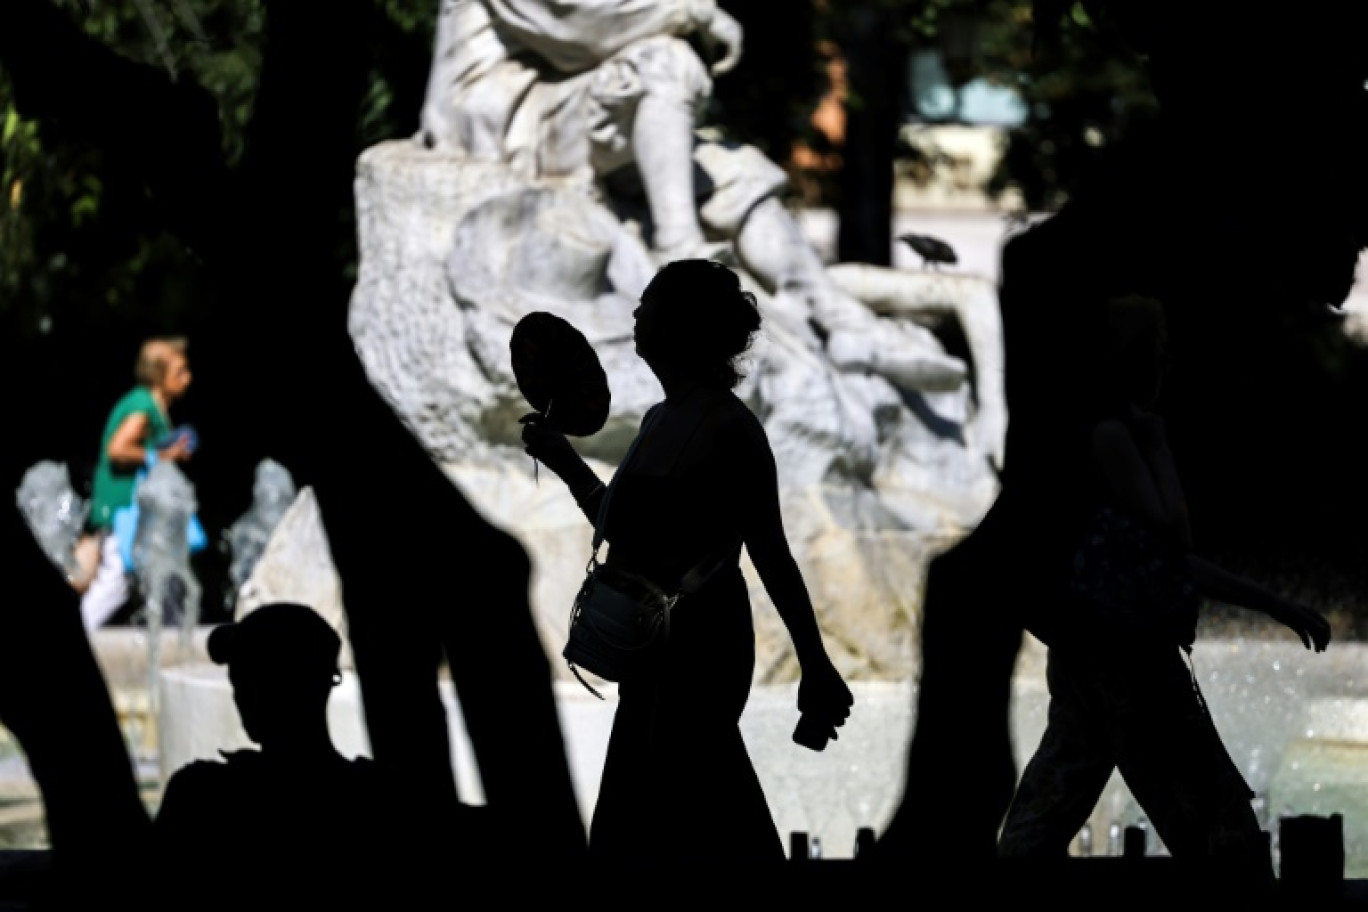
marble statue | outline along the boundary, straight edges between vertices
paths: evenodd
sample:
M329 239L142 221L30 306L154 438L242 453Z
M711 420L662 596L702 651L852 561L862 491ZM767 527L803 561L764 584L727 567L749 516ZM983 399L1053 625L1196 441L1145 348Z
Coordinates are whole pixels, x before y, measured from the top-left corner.
M753 147L729 142L697 119L713 86L740 59L741 26L709 0L442 0L435 52L418 135L373 146L359 158L355 188L362 259L349 313L349 330L371 381L472 503L526 544L535 564L532 599L553 656L563 643L565 616L587 554L589 531L573 502L554 486L539 487L519 440L517 417L527 410L512 378L507 345L514 323L533 309L557 313L585 332L604 364L613 396L608 425L595 437L575 442L606 473L619 460L643 413L662 393L632 349L630 313L658 265L679 257L710 257L729 264L759 299L765 321L739 392L765 422L780 467L787 527L825 625L848 649L846 670L858 676L906 676L926 559L975 525L996 496L1006 423L996 286L985 277L944 269L933 272L824 262L782 200L785 172ZM784 637L756 590L760 677L778 680L793 672L792 657L777 652ZM944 320L956 320L969 349L968 360L948 353L933 330Z
M565 180L602 190L619 209L638 208L655 262L698 256L733 256L775 296L772 309L794 332L810 336L809 318L822 327L826 357L846 371L872 370L912 389L953 389L966 378L964 364L940 354L902 322L879 319L825 276L820 259L803 238L775 194L784 186L785 172L752 147L703 138L696 129L698 115L712 89L711 77L726 74L740 58L741 26L712 0L585 0L569 3L540 0L443 0L439 18L437 45L422 117L422 141L430 148L452 150L473 160L504 162L528 180ZM722 53L708 68L686 39L692 35Z

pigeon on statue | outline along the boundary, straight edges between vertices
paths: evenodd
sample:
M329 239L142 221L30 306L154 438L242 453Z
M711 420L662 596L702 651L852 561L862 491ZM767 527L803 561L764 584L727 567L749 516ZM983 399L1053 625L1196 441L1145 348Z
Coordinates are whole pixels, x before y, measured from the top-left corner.
M957 264L957 256L953 248L941 239L926 235L909 233L898 236L898 240L904 242L922 257L923 265L937 266L941 264Z

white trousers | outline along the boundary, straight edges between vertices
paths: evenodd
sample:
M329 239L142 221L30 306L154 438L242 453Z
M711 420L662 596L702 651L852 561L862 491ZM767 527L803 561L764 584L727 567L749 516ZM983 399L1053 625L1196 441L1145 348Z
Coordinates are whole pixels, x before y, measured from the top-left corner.
M87 632L92 632L105 624L125 605L130 595L129 577L120 552L118 540L111 533L103 533L101 542L100 561L95 577L83 595L81 603L81 612Z

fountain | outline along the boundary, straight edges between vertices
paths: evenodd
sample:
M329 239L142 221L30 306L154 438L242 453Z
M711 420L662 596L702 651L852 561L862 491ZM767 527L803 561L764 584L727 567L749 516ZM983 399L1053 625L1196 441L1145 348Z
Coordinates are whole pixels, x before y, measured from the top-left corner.
M855 690L856 707L840 738L818 755L792 746L796 668L780 624L748 564L758 637L756 685L742 721L743 734L781 830L813 834L828 848L854 845L861 827L883 827L899 800L915 702L920 594L928 560L975 526L996 495L1006 418L996 276L954 270L890 269L824 262L776 197L781 175L755 150L729 142L709 127L670 132L677 144L669 151L704 175L693 217L707 230L704 251L729 259L760 302L766 323L740 393L762 418L780 463L784 521L839 666ZM581 580L591 533L569 495L555 485L539 486L519 442L517 417L526 411L508 364L508 338L517 320L532 310L555 312L585 332L609 375L613 404L605 431L583 444L585 457L606 477L659 388L631 350L631 310L663 253L652 244L658 215L585 157L572 91L612 87L592 73L558 74L528 53L466 67L463 53L501 55L495 8L473 2L443 5L421 135L372 146L357 161L355 186L361 259L349 315L350 333L369 377L403 422L478 509L525 545L534 564L531 600L548 655L559 655L570 597ZM1319 796L1332 784L1323 742L1305 745L1319 699L1340 697L1360 647L1337 644L1327 656L1306 655L1299 645L1250 637L1201 639L1195 652L1198 673L1225 740L1271 815L1308 809L1299 782ZM164 770L242 742L222 670L187 665L163 672ZM281 597L308 587L321 611L342 631L341 597L310 493L305 489L245 585ZM562 723L581 809L592 809L615 703L589 698L555 662ZM1018 765L1024 765L1043 731L1046 702L1043 649L1029 638L1015 673L1013 723ZM1120 854L1126 829L1144 822L1116 775L1088 826L1093 851ZM343 752L366 751L357 693L349 670L329 712ZM444 681L457 777L468 801L481 793L454 693ZM630 89L632 49L599 32L557 40L615 47L602 70ZM867 364L826 343L809 323L862 327ZM880 360L880 336L899 341L904 355L928 368L920 381ZM610 151L647 182L671 179L624 143ZM651 46L686 72L698 73L676 36L650 36ZM957 323L971 353L963 360L950 354L937 331ZM1353 812L1345 816L1353 865L1368 862ZM690 82L700 110L711 82ZM764 264L784 262L785 281ZM463 106L473 91L485 104Z
M144 601L139 617L147 637L147 731L142 739L144 748L155 758L163 624L169 622L180 628L182 648L189 646L198 623L201 587L190 565L189 527L197 507L193 486L173 462L156 462L139 483L135 495L140 513L133 545L134 569Z
M662 78L681 80L691 110L704 110L712 84L694 50L674 30L666 5L644 4L628 35L612 32L610 4L578 15L539 42L534 22L495 28L498 4L443 4L420 135L376 144L360 155L355 184L361 262L349 309L349 331L370 381L474 507L525 545L535 567L530 598L548 655L559 655L566 633L569 597L581 583L591 535L571 497L557 485L539 485L521 445L518 417L528 410L512 374L508 345L513 326L530 311L548 311L583 331L607 372L612 399L603 431L575 443L602 477L620 460L646 409L663 396L655 377L634 352L630 329L637 298L664 258L716 254L758 298L764 321L737 392L761 419L777 457L785 526L842 674L855 679L905 679L913 669L920 580L931 557L974 526L997 494L1006 423L1000 317L994 280L967 270L826 264L780 197L785 173L761 153L649 102L615 107L596 121L595 105L622 102L618 93L652 93L650 60L669 61ZM798 669L786 632L748 564L762 683L792 682ZM694 188L661 209L649 188L696 180ZM700 246L666 244L664 222L701 232ZM628 135L658 141L660 155L642 155ZM537 56L551 45L583 46L584 54ZM618 116L650 120L628 132ZM557 68L569 58L584 59L564 73ZM572 680L563 662L556 662L558 678Z
M1284 631L1262 632L1251 629L1235 635L1203 631L1193 651L1193 664L1223 740L1257 796L1254 804L1277 847L1279 818L1299 814L1343 814L1347 877L1368 877L1368 674L1368 644L1335 641L1324 655L1311 653ZM793 682L757 685L742 721L743 732L781 831L817 834L833 857L856 842L860 827L882 828L899 801L904 754L914 720L915 677L855 681L856 709L840 737L819 755L794 749L788 739L795 715ZM202 664L202 644L169 666L149 653L149 672L158 667L158 758L163 777L191 759L216 759L218 750L246 746L223 668ZM239 612L272 598L301 598L316 605L345 636L340 590L311 490L304 487L276 526L243 588L248 595ZM592 809L615 704L595 701L571 683L558 682L557 695L576 789L586 820ZM1047 703L1043 646L1028 637L1018 660L1013 687L1012 727L1018 766L1030 756L1044 728ZM1115 774L1076 845L1077 853L1121 854L1125 828L1146 823L1120 776ZM193 509L192 492L164 472L145 505L153 517L142 547L161 547L165 556L150 558L155 573L175 574L178 536L156 530L186 528L172 517ZM355 673L348 667L329 707L330 727L340 750L349 755L369 753ZM452 762L465 800L482 801L479 777L454 690L446 680L440 685L452 732ZM33 497L35 490L61 492L60 473L48 468L31 473L23 501L35 531L62 528L53 517L79 514L79 507L64 497ZM97 653L107 637L123 631L97 631ZM171 504L165 525L156 519L163 502ZM1151 852L1164 853L1162 841L1151 839ZM168 498L155 497L164 482Z
M272 532L281 521L296 499L297 491L293 478L288 469L273 460L265 459L256 466L253 487L253 499L249 508L224 533L223 544L230 555L229 577L231 585L225 595L226 606L231 612L236 606L241 595L241 591L265 549Z
M89 504L75 492L70 479L69 469L65 463L44 460L34 464L26 470L16 491L16 503L44 553L69 578L78 570L75 550L89 512Z
M866 827L882 829L900 799L905 753L914 720L921 582L929 559L972 528L995 498L1006 417L995 276L822 263L780 206L764 158L705 129L694 130L686 154L744 204L737 210L765 220L798 262L793 283L745 266L761 222L724 224L726 193L702 201L698 215L760 300L767 321L741 392L763 418L783 471L785 523L856 701L850 722L819 755L794 748L796 669L768 600L747 565L757 617L757 684L742 720L743 733L781 831L813 834L834 858ZM537 309L559 313L585 331L608 371L614 397L608 428L586 446L586 456L606 476L658 388L631 351L630 310L659 258L646 242L652 222L590 170L539 174L539 156L525 148L463 149L441 130L441 115L461 114L445 74L462 47L445 17L421 137L381 143L359 157L355 181L362 262L350 307L350 332L369 376L414 435L479 509L522 541L534 561L531 599L549 656L560 654L569 599L581 577L591 535L576 506L556 485L538 486L518 440L517 416L525 411L507 363L508 334L520 316ZM1261 802L1270 828L1285 814L1344 810L1348 873L1368 875L1368 813L1357 769L1368 769L1368 712L1362 691L1363 646L1338 643L1316 656L1292 641L1249 636L1199 638L1193 660L1218 727ZM274 523L245 519L234 535L238 614L274 597L311 603L346 637L341 592L312 493L304 487ZM159 669L155 653L162 774L245 743L223 668L195 662ZM555 684L574 784L586 820L593 805L615 702L589 698L568 675ZM897 370L858 369L805 328L809 315L838 311L865 328L864 343L884 332L934 370L920 387ZM1014 677L1012 724L1018 765L1025 765L1043 730L1047 704L1042 646L1028 638ZM1124 783L1115 775L1080 840L1079 851L1121 854L1126 828L1144 823ZM333 739L345 755L368 753L356 676L348 667L328 709ZM481 801L479 778L453 689L443 681L454 769L465 800ZM957 322L972 352L966 361L950 356L936 331ZM160 604L177 573L156 571L148 586ZM568 134L518 118L526 136ZM479 15L482 4L462 2L443 9ZM193 511L193 500L172 498L172 512ZM540 77L508 68L525 89ZM163 553L180 555L181 542L168 534Z

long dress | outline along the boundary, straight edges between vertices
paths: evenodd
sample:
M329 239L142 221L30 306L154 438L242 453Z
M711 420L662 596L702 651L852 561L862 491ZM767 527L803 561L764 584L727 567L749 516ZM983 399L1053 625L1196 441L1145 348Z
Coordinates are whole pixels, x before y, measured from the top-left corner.
M622 683L590 836L593 857L647 865L705 856L711 865L784 860L783 845L741 735L739 721L751 688L755 657L755 636L746 584L739 568L739 539L756 502L757 474L748 468L769 452L759 423L742 402L729 392L713 395L708 407L663 473L649 474L632 461L621 467L605 520L609 562L629 567L671 591L696 563L726 557L698 591L680 598L673 611L667 645L646 676Z

